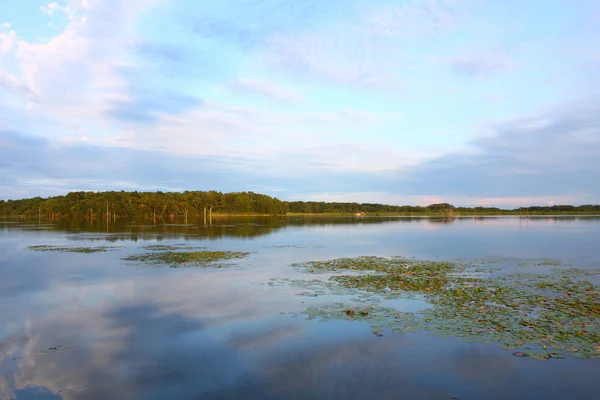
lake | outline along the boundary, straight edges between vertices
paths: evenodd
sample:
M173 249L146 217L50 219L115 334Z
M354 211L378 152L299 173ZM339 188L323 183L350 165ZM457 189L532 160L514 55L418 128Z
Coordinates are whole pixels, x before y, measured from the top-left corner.
M538 399L600 399L600 343L589 337L598 337L598 297L600 261L600 217L497 217L453 219L366 217L298 217L214 218L210 224L151 224L147 221L103 222L0 220L0 399ZM240 258L180 265L138 256L208 251L240 252ZM449 293L459 296L466 291L470 296L454 309ZM414 272L409 268L421 260L432 261ZM481 290L496 299L478 303ZM476 292L479 278L487 279L487 287ZM308 263L339 259L352 258L336 263ZM418 271L429 273L426 281L420 280ZM527 306L509 302L526 298ZM443 266L449 273L437 274ZM478 307L465 313L473 303Z

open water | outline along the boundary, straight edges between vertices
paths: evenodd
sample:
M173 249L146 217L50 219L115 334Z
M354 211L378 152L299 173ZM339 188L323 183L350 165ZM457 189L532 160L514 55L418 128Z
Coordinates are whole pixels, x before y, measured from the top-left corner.
M359 321L307 319L303 312L308 308L338 301L334 295L303 296L304 288L271 284L278 279L314 279L290 265L308 261L360 256L401 256L427 260L452 260L511 259L519 262L499 264L504 268L527 268L527 260L556 260L536 268L600 268L600 217L545 217L522 219L511 217L464 218L447 221L424 218L345 217L215 218L211 224L152 224L145 220L91 225L84 221L43 222L8 219L0 220L0 399L449 399L600 399L600 360L569 357L542 361L516 356L496 343L468 343L456 337L439 338L423 332L397 333L385 330L375 336L367 323ZM248 257L223 263L231 268L170 268L125 261L125 257L150 251L142 247L159 244L176 246L182 251L198 247L213 250L249 252ZM33 250L27 247L42 245L68 247L111 246L105 252L87 253ZM415 311L428 305L417 300L396 303L402 311Z

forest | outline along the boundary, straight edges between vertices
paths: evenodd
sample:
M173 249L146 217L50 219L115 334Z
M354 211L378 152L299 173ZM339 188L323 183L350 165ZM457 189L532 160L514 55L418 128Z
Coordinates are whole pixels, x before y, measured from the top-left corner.
M78 191L64 195L45 198L37 197L15 200L0 200L0 216L40 217L54 219L67 217L104 218L124 218L143 217L151 219L167 219L195 217L221 215L277 215L300 214L336 214L343 215L363 213L367 215L401 215L410 216L429 215L449 217L454 216L503 215L600 214L600 205L562 205L523 207L509 210L492 207L457 207L446 203L432 204L425 207L406 205L401 206L370 203L340 202L284 201L267 195L250 192L240 192L224 193L216 191L156 192L120 191L91 192Z

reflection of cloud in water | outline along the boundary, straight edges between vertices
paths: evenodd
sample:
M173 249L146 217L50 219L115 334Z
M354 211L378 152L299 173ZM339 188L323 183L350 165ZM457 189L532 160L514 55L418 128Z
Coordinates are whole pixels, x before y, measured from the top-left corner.
M12 394L3 398L11 398L21 391L17 399L23 398L27 395L32 395L25 389L33 387L44 387L66 399L80 398L89 389L93 390L95 398L111 398L111 393L126 391L126 383L113 381L107 378L112 354L125 345L119 337L123 332L109 327L106 320L98 315L82 311L58 313L37 320L29 321L27 328L22 332L6 340L22 339L19 348L10 355L10 362L5 364L11 372L10 384L0 386L1 394ZM70 346L65 352L50 353L45 356L38 355L40 351L60 344ZM35 398L45 398L34 390Z
M194 394L212 392L237 381L243 371L238 346L268 346L274 342L301 332L301 326L266 326L257 328L251 320L246 323L223 321L218 325L208 329L200 318L188 318L175 312L166 312L155 304L132 304L128 306L77 312L58 313L35 321L26 335L15 335L2 343L2 349L21 358L14 362L10 378L0 382L1 398L12 398L18 390L35 386L45 387L54 393L58 393L65 399L114 399L143 398L147 399L188 398ZM39 357L38 351L57 343L67 343L75 345L64 353ZM222 341L223 337L231 337L233 344Z
M516 358L492 345L466 344L459 340L435 338L416 334L388 334L382 338L370 335L366 324L342 321L326 323L291 320L283 317L241 322L223 322L217 326L206 325L202 318L191 318L176 312L166 311L155 303L149 302L84 311L60 313L32 322L27 330L3 341L0 348L13 352L20 347L22 359L14 361L7 355L0 363L0 370L10 372L0 383L1 398L11 398L20 390L32 387L45 387L66 399L97 399L232 398L291 399L324 398L363 399L375 396L379 399L449 399L453 397L497 399L508 398L590 398L600 389L600 383L591 388L600 367L600 360L581 361L569 359L555 363ZM76 345L62 354L37 357L39 350L60 341Z
M238 271L234 274L222 270L188 271L173 271L167 269L144 275L125 276L114 280L93 280L84 284L70 280L54 282L36 296L36 301L47 303L41 315L20 324L24 330L4 340L0 346L0 376L12 376L0 382L0 398L12 398L19 389L36 386L48 387L54 393L60 392L64 398L131 398L138 387L151 386L164 375L169 375L161 385L167 387L169 381L177 381L177 377L190 375L188 385L197 392L205 390L192 382L200 380L197 375L204 368L208 369L204 375L216 374L209 381L220 382L227 368L215 368L215 363L222 362L229 365L234 360L236 349L220 343L220 337L229 335L240 334L248 340L256 331L256 322L265 316L279 313L281 306L247 286L254 279L252 270ZM39 358L38 351L59 344L75 345L63 354L54 354ZM21 303L22 315L35 311L27 304ZM246 336L244 329L248 324L252 327ZM265 330L276 332L280 328L276 327ZM283 329L287 335L293 334L292 330ZM22 357L16 361L11 357ZM212 333L203 332L208 328Z
M381 338L371 337L346 340L321 340L313 336L309 346L303 345L290 346L284 350L271 352L265 355L262 364L255 368L258 387L269 388L268 398L319 398L362 399L375 397L379 399L450 399L454 397L463 398L499 399L566 398L592 398L600 389L600 383L590 388L600 363L594 362L595 370L590 370L593 365L583 365L574 360L558 366L547 363L541 366L534 361L515 358L508 353L485 344L467 344L457 341L416 335L392 335ZM244 396L243 388L236 391L230 388L225 390L223 398ZM570 379L574 380L572 386L563 384ZM541 388L540 381L547 382Z
M301 325L281 325L283 326L265 327L260 327L260 329L243 332L235 332L230 336L229 343L232 347L242 350L259 349L268 347L279 341L301 334L306 329Z

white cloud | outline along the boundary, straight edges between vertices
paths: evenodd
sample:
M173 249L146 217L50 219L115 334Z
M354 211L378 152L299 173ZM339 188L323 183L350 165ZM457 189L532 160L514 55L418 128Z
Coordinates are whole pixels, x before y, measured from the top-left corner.
M0 88L3 88L11 92L26 95L30 95L31 93L28 87L18 78L14 76L9 74L1 69L0 70Z
M7 22L4 22L4 23L0 25L0 28L7 29L9 29L11 26L11 24Z
M104 115L115 99L128 98L128 83L119 70L126 55L126 49L136 40L135 23L140 14L149 7L158 4L159 0L108 0L104 1L80 0L70 0L63 6L53 2L42 8L46 13L63 12L70 18L68 24L59 34L43 41L29 41L18 39L13 31L8 35L0 33L0 54L5 53L16 47L16 60L20 68L20 82L36 97L36 102L29 104L30 109L42 115L50 116L63 125L65 133L80 131L82 125L92 123L101 126L106 123ZM13 78L11 87L16 87Z
M0 60L14 49L16 44L17 44L18 38L14 30L10 30L8 33L4 33L0 32Z
M126 16L121 16L119 10L113 10L108 7L100 7L87 14L72 20L62 33L52 38L47 43L40 43L20 41L18 47L18 56L24 76L32 89L39 97L42 102L49 104L56 104L65 101L69 103L77 103L81 101L90 85L103 78L95 73L96 65L103 65L110 64L124 37L128 37Z
M135 120L126 128L133 133L118 142L107 136L96 144L166 152L185 155L237 157L262 162L270 160L281 169L296 171L300 169L350 170L363 171L383 170L414 163L418 159L408 148L401 151L386 143L381 143L374 139L368 143L359 143L347 134L360 127L371 129L396 125L402 118L400 113L384 112L371 112L347 109L329 112L298 112L292 113L268 111L254 108L233 106L212 102L204 102L202 106L176 114L162 115L153 125L140 127Z
M61 6L56 3L57 2L53 2L46 5L44 5L40 6L41 11L46 14L51 15L56 11L65 11L66 7Z

